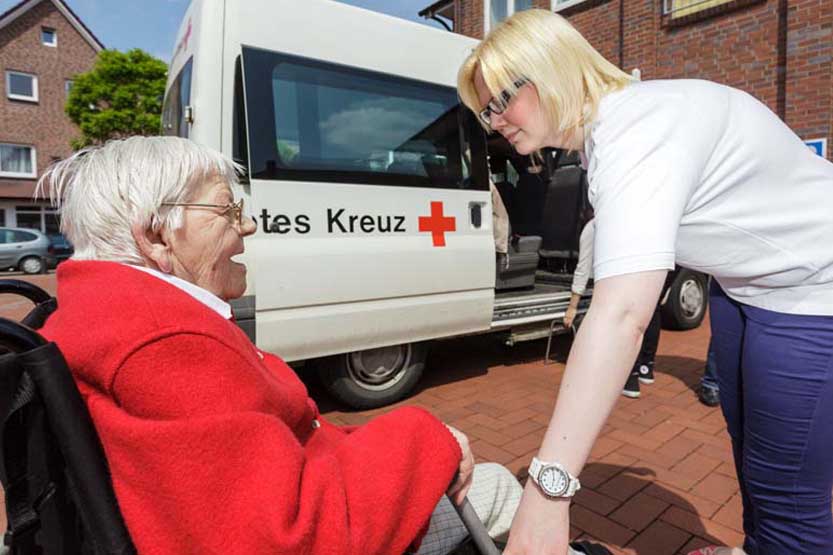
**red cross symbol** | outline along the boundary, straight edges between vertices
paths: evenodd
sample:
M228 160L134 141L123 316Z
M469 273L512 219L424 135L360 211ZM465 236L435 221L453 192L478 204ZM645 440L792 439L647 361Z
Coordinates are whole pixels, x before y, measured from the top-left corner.
M452 217L443 216L443 203L440 201L431 201L431 216L418 217L419 231L422 232L430 231L432 235L433 246L438 247L442 247L446 246L444 233L456 231L456 218Z

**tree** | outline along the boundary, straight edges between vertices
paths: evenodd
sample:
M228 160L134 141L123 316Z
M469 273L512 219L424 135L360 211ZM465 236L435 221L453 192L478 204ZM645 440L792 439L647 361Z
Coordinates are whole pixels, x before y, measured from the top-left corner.
M160 132L162 103L166 81L167 67L164 62L139 49L134 49L125 53L115 50L104 50L100 52L92 70L75 77L65 108L66 113L82 132L82 136L72 141L72 147L76 149L93 144L100 144L108 140L137 135L156 135Z

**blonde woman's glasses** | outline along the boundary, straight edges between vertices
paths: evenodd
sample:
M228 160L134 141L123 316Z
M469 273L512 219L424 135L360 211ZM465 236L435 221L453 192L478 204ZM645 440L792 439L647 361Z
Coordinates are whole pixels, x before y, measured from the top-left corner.
M222 215L230 214L233 221L242 226L243 216L244 201L242 198L235 202L222 205L218 204L198 203L162 203L163 206L172 206L200 208L211 208L220 209Z
M505 88L496 98L492 97L486 107L479 112L479 117L486 125L491 126L491 115L496 114L500 115L507 109L510 102L517 92L511 92ZM528 83L529 79L521 78L513 83L516 91Z

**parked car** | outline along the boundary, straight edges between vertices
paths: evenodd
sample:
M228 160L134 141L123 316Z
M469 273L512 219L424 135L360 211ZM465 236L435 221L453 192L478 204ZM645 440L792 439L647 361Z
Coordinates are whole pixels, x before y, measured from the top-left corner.
M38 230L31 229L0 227L0 269L7 270L19 270L27 274L35 274L45 272L47 268L56 264L56 259L50 252L50 242L47 236Z
M70 242L60 233L47 234L47 236L50 242L49 252L55 260L56 265L70 258L74 253L74 248Z

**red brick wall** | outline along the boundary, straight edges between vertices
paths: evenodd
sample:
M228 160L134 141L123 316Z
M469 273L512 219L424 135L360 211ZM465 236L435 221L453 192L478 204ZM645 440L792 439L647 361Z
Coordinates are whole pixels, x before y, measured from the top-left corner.
M70 141L80 133L64 113L65 94L65 81L76 74L90 70L97 54L51 2L43 1L0 31L0 69L4 81L0 101L0 142L30 144L36 146L38 174L42 173L54 157L62 158L71 154ZM15 70L38 75L38 103L9 100L5 93L5 70ZM0 197L31 198L35 180L17 179L0 179ZM57 48L41 44L41 27L55 28L57 35Z
M828 137L828 159L833 159L833 83L833 0L801 0L790 2L788 22L786 121L803 138Z
M622 66L627 72L639 67L643 79L672 78L701 78L723 83L745 90L762 100L774 111L778 112L779 0L767 0L677 27L662 27L661 0L587 0L562 12L606 58L619 65L620 59L620 2L624 2L622 57ZM833 0L780 0L787 2L786 82L783 115L786 122L804 139L828 137L828 158L833 160L833 27ZM461 0L473 11L478 8L479 27L472 26L466 21L467 12L463 12L460 28L464 34L482 38L482 0ZM547 7L547 0L537 0L537 4Z
M477 38L482 38L484 17L483 12L483 0L457 0L458 20L460 23L456 32L469 36Z

